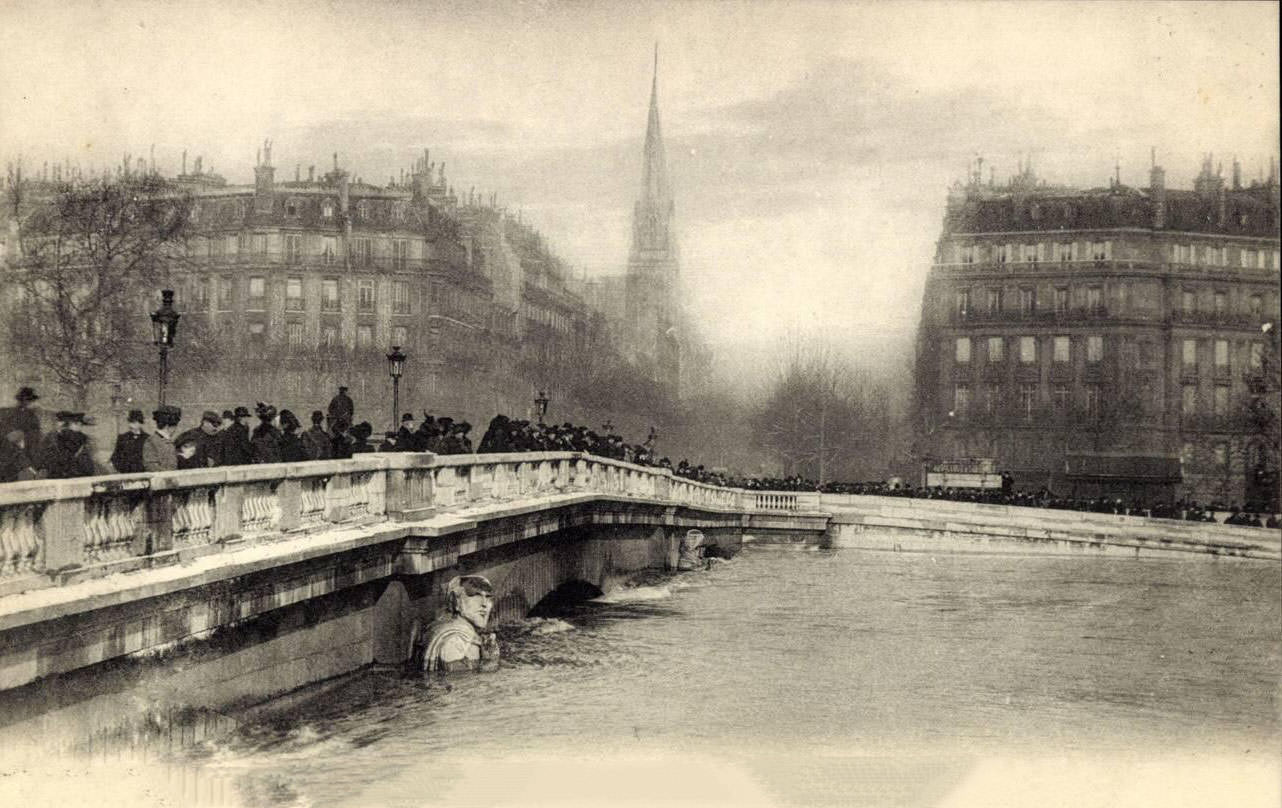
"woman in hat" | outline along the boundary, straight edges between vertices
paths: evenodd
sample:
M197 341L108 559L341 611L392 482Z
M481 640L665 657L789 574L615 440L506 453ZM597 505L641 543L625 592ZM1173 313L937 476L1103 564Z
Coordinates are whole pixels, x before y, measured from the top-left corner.
M281 443L281 433L275 424L277 413L276 408L260 401L255 409L260 422L251 435L251 441L255 462L260 463L275 463L282 462Z
M310 456L308 449L298 432L301 427L301 422L290 410L286 409L280 411L279 419L281 430L280 446L281 460L285 462L299 462L309 460Z
M143 470L148 472L163 471L171 471L176 469L178 456L173 442L172 433L181 420L181 409L166 404L153 412L153 418L156 426L152 434L148 435L143 445L142 456Z

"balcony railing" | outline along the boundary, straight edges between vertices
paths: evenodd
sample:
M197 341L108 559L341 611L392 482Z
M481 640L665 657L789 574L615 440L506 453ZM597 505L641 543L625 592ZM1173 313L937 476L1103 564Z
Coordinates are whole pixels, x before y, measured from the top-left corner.
M998 311L970 309L965 311L952 310L949 323L956 325L971 324L1039 323L1047 324L1098 321L1117 319L1121 314L1112 311L1105 305L1072 307L1058 310L1052 309L1013 310L1007 309Z

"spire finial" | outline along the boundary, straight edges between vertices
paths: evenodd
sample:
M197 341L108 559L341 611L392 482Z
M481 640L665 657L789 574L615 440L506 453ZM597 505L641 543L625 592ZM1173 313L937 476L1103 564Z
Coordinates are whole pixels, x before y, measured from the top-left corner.
M658 66L659 44L657 39L654 46L653 76L652 77L652 94L651 101L652 105L657 104L657 76Z

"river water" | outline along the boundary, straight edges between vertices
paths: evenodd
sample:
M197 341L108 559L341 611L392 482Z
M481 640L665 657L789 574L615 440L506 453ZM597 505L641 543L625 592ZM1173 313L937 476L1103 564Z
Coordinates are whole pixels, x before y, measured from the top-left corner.
M459 679L447 690L372 671L286 714L191 755L183 764L218 784L213 801L271 806L458 805L1110 805L1279 805L1281 794L1282 585L1278 565L1189 559L1161 560L1003 555L891 553L750 545L735 559L704 571L643 580L557 618L530 620L499 632L505 660L499 672Z

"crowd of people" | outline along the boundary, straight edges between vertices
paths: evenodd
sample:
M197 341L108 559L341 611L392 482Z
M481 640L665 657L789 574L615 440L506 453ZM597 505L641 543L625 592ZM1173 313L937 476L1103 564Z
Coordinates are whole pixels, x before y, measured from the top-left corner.
M355 408L347 387L340 387L325 411L313 410L307 430L295 413L259 401L252 414L244 405L220 412L204 410L197 426L177 433L183 410L168 404L152 412L153 429L147 431L142 410L129 411L126 431L118 436L107 469L95 462L93 447L85 428L93 423L83 412L63 411L55 413L56 429L43 435L34 403L40 398L30 386L21 388L15 398L16 406L0 412L0 482L253 464L349 458L355 454L377 452L473 453L470 423L443 416L403 414L396 432L387 432L377 445L371 442L373 430L368 421L353 424ZM801 476L744 478L682 460L676 464L654 452L654 432L643 444L629 444L608 425L603 434L581 425L536 423L499 414L491 420L475 451L482 453L576 451L672 471L673 475L707 484L765 491L813 492L910 497L1143 516L1201 522L1216 522L1216 512L1229 511L1225 524L1279 527L1277 515L1259 516L1264 509L1254 502L1243 508L1185 500L1170 502L1058 496L1049 491L1014 491L1011 476L1003 474L1001 488L916 487L895 482L819 483Z

